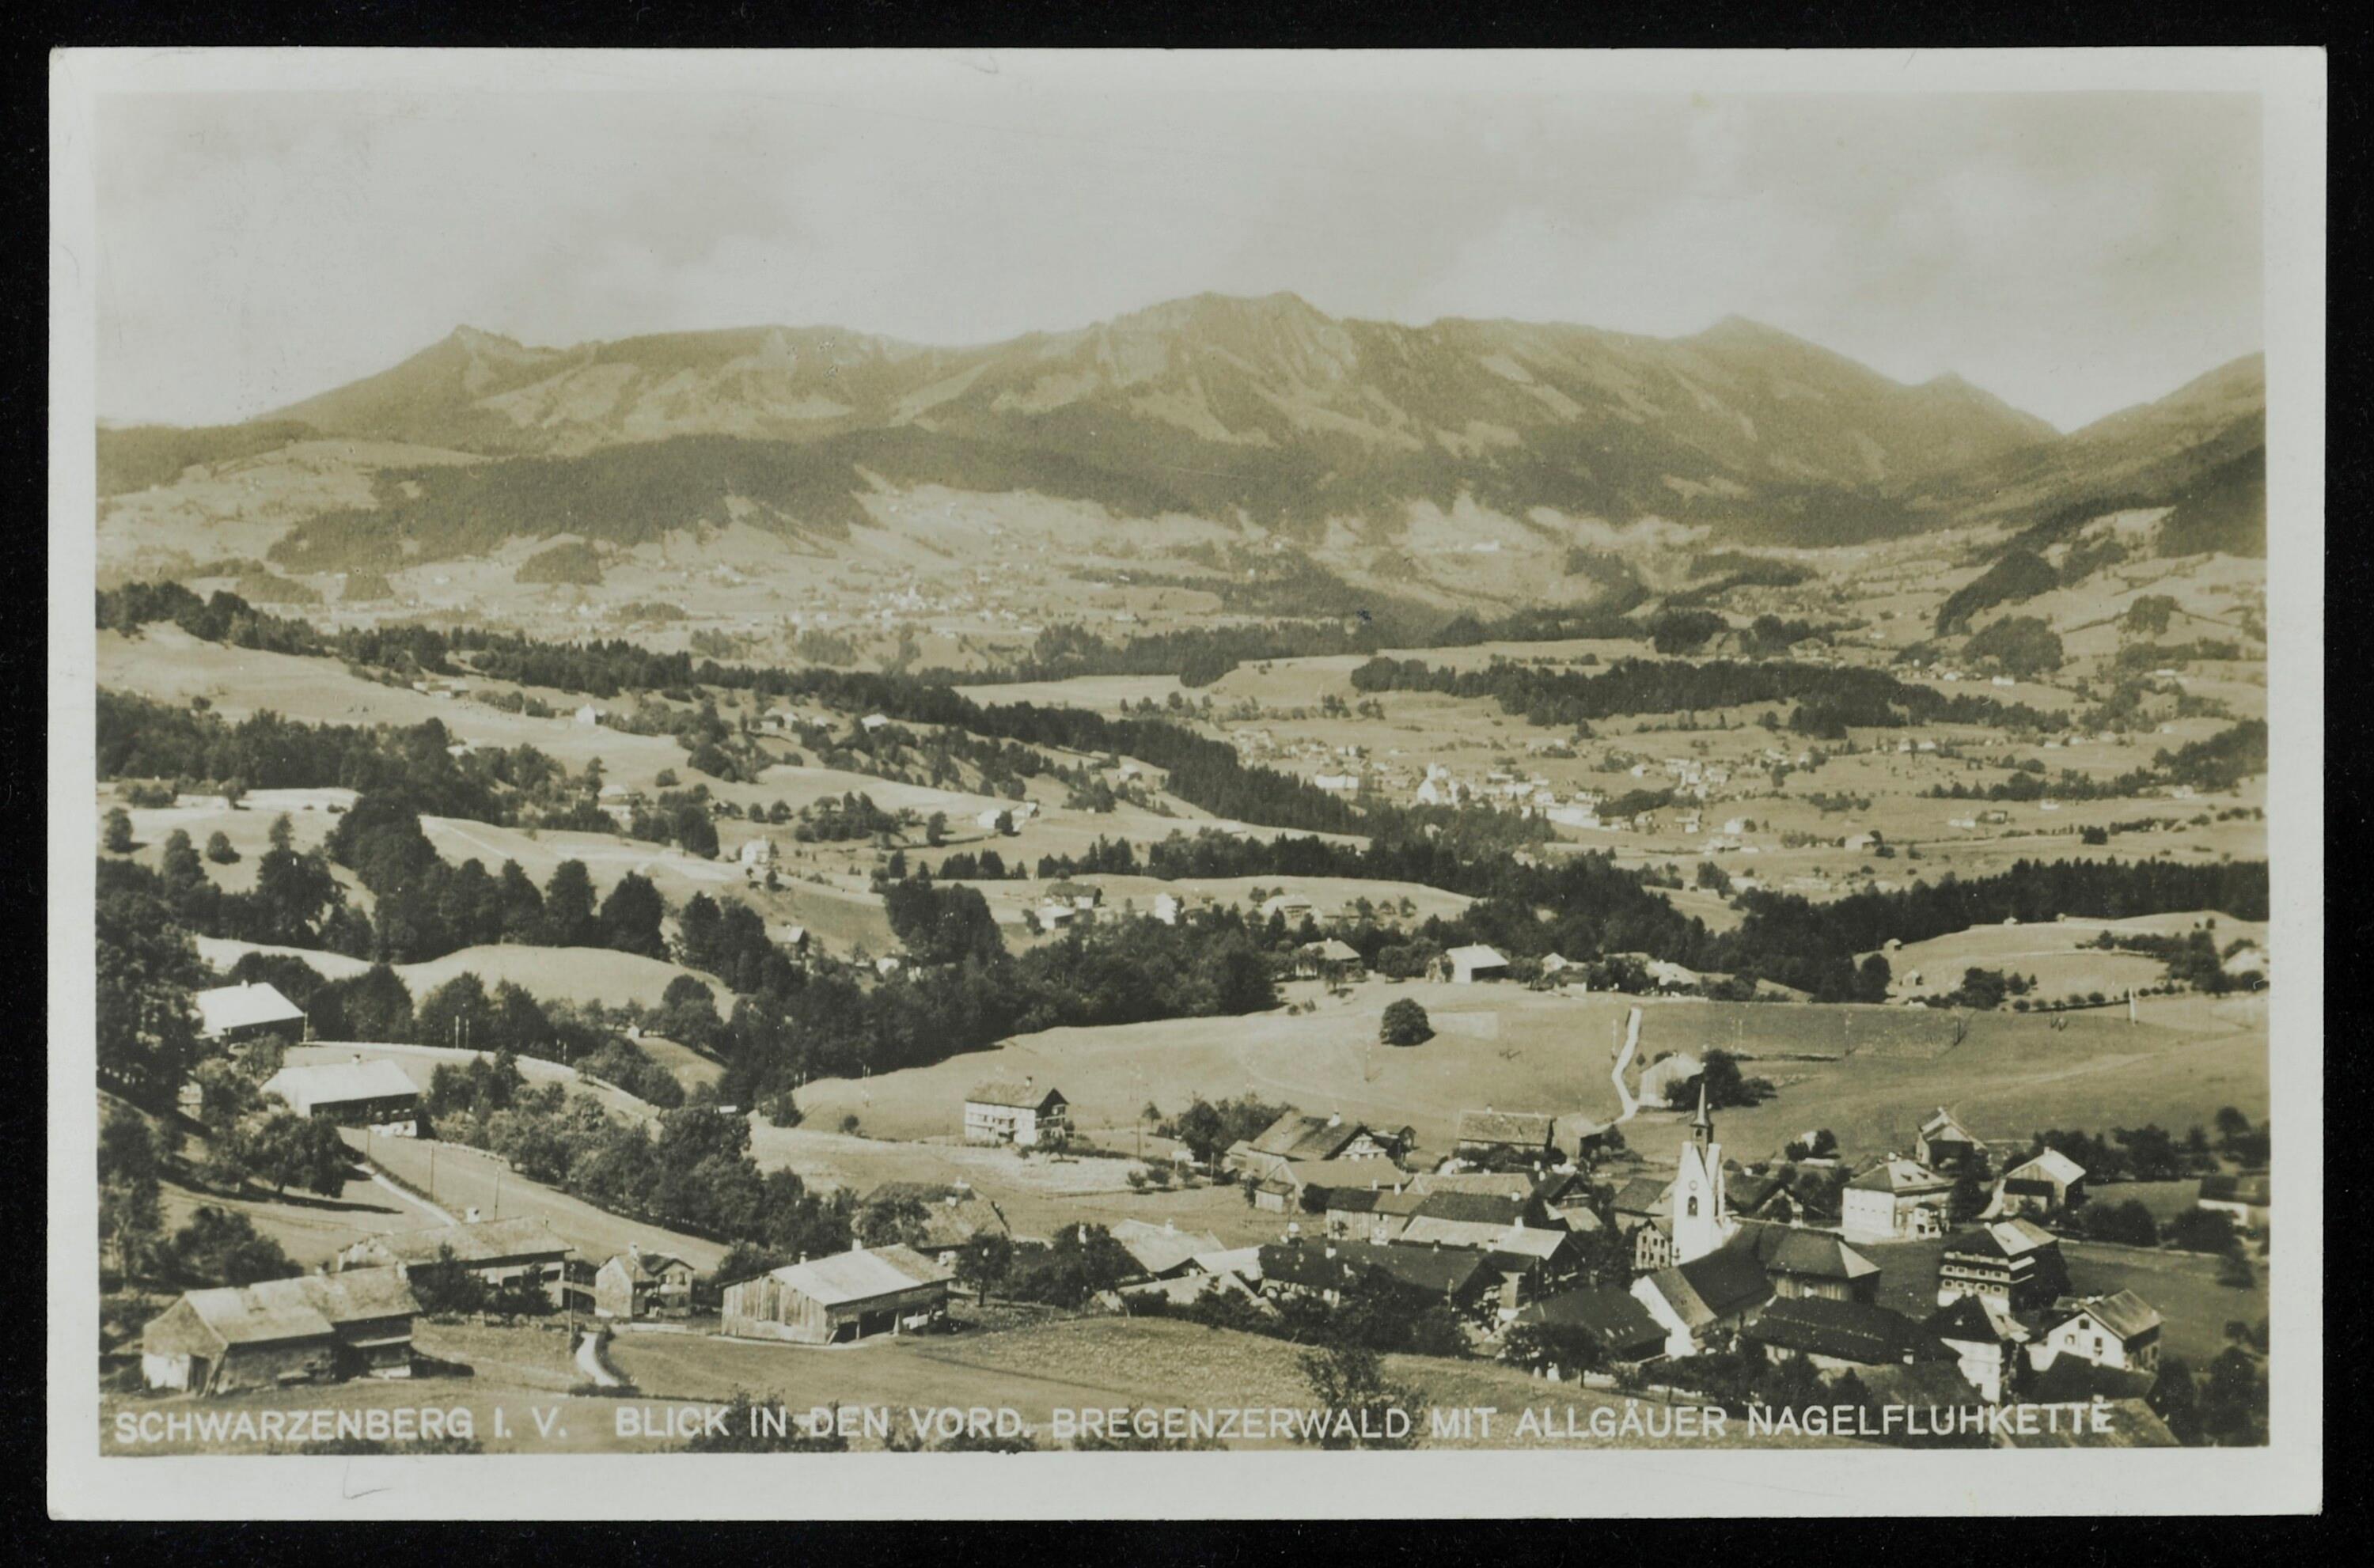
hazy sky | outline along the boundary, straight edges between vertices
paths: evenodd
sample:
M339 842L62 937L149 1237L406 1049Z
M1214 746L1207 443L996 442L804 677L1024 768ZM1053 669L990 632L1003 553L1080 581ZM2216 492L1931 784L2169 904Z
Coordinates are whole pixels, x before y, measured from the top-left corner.
M725 325L826 323L950 345L1065 328L1195 292L1297 292L1329 312L1422 322L1448 315L1569 321L1663 335L1695 332L1734 311L1801 334L1910 382L1950 369L2065 428L2155 396L2261 345L2259 108L2249 96L2155 95L1660 97L1386 89L1097 87L1007 72L940 70L904 90L809 80L783 94L597 92L142 95L104 99L98 117L99 406L106 417L197 423L243 418L389 366L466 323L546 345Z

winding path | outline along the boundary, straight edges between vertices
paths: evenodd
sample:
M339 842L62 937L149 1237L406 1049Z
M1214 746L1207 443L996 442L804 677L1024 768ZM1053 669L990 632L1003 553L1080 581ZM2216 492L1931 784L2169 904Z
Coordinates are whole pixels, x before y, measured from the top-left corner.
M622 1387L624 1380L611 1372L603 1363L597 1350L597 1334L588 1330L580 1339L575 1359L580 1369L598 1387Z
M1610 1126L1619 1126L1632 1119L1639 1108L1639 1103L1627 1083L1625 1075L1637 1052L1641 1014L1638 1006L1629 1009L1624 1040L1616 1052L1611 1076L1622 1112Z

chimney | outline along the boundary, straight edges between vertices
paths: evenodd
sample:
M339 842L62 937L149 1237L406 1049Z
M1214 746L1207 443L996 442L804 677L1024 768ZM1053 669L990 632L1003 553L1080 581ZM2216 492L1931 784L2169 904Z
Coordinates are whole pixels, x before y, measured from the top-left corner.
M1330 1128L1341 1127L1342 1119L1340 1112L1331 1112L1327 1124Z
M641 1249L638 1242L630 1242L629 1251L631 1258L640 1259L641 1256Z
M358 1065L362 1063L363 1058L359 1052L353 1052L350 1059L352 1064Z
M476 1206L465 1209L464 1223L477 1223L480 1220L480 1211Z
M1175 1234L1175 1221L1167 1217L1164 1223L1164 1230L1166 1234Z

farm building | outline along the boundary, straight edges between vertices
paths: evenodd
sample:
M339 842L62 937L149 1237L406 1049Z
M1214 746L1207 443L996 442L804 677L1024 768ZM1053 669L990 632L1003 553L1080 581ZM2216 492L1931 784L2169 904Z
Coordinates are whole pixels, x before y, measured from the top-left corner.
M600 726L606 721L607 714L602 708L590 704L579 706L573 714L574 721L581 725L591 727Z
M448 1249L456 1262L490 1286L499 1287L524 1279L540 1284L555 1305L564 1305L568 1270L574 1250L541 1219L529 1216L483 1222L472 1209L462 1223L422 1228L366 1237L341 1250L335 1261L337 1270L394 1267L400 1272L439 1262Z
M1259 917L1265 922L1274 918L1282 919L1289 926L1315 914L1315 906L1308 897L1299 894L1280 893L1263 902L1259 907Z
M1816 1298L1865 1304L1875 1300L1881 1275L1879 1267L1830 1233L1781 1224L1748 1223L1733 1245L1753 1253L1773 1283L1775 1296L1783 1299Z
M2071 1356L2096 1366L2135 1371L2156 1371L2159 1360L2162 1321L2160 1314L2133 1291L2123 1289L2109 1294L2060 1300L2029 1351L2031 1363L2039 1373L2049 1370L2062 1356Z
M306 1036L307 1015L269 983L247 983L196 991L191 997L200 1017L200 1036L203 1039L229 1044L271 1036L300 1040Z
M859 1200L861 1211L914 1204L900 1230L908 1245L947 1268L953 1268L959 1254L973 1249L989 1236L1011 1236L1011 1229L1002 1209L965 1183L943 1184L893 1180L875 1187Z
M2024 1330L2008 1319L1999 1316L1976 1296L1959 1295L1925 1319L1922 1326L1955 1353L1962 1375L1988 1403L2000 1402L2012 1387L2025 1363Z
M1913 1160L1890 1155L1850 1181L1841 1197L1842 1229L1850 1240L1875 1242L1921 1238L1944 1234L1944 1211L1955 1181Z
M1773 1297L1772 1285L1751 1250L1726 1246L1686 1263L1676 1264L1637 1278L1630 1292L1666 1333L1665 1354L1676 1359L1693 1355L1750 1323Z
M1398 1239L1412 1245L1435 1245L1490 1248L1512 1229L1523 1226L1533 1207L1530 1199L1515 1199L1487 1193L1430 1192L1423 1194Z
M1102 902L1102 889L1098 884L1071 880L1062 880L1049 884L1044 890L1046 900L1067 904L1078 911L1097 908Z
M1430 968L1430 977L1453 983L1465 984L1506 979L1510 972L1508 960L1496 950L1488 946L1475 944L1449 949Z
M323 1117L344 1126L369 1127L399 1136L416 1136L419 1129L421 1091L401 1066L384 1058L365 1061L358 1056L349 1062L283 1067L260 1086L264 1095L277 1095L300 1116Z
M865 1248L784 1267L725 1286L720 1331L728 1336L780 1340L810 1344L844 1343L882 1334L894 1334L934 1327L945 1317L952 1273L910 1247L893 1246Z
M1584 1287L1539 1297L1518 1310L1511 1325L1581 1329L1595 1342L1607 1362L1621 1365L1637 1365L1661 1357L1665 1351L1666 1330L1639 1300L1626 1291L1597 1287Z
M1175 927L1185 911L1185 904L1175 895L1166 892L1158 895L1153 902L1152 916L1158 922Z
M764 868L775 865L778 856L777 846L772 838L761 836L744 841L738 852L738 862L747 868Z
M1973 1296L1998 1314L2024 1310L2052 1302L2070 1287L2057 1238L2026 1219L2016 1218L1990 1223L1951 1239L1939 1257L1936 1301L1943 1307L1961 1296Z
M1942 1106L1920 1126L1916 1135L1915 1156L1921 1163L1934 1169L1950 1169L1984 1153L1985 1145L1966 1129Z
M1365 1244L1357 1241L1306 1241L1298 1237L1259 1248L1263 1293L1274 1299L1295 1295L1313 1295L1333 1305L1339 1304L1347 1289L1356 1290L1375 1276L1440 1299L1464 1314L1479 1314L1502 1281L1484 1253L1474 1249Z
M697 1270L688 1261L664 1253L645 1251L639 1246L630 1246L629 1251L608 1258L594 1276L592 1308L598 1317L636 1319L655 1316L679 1316L690 1313Z
M2267 1172L2239 1175L2223 1174L2203 1176L2195 1201L2199 1207L2227 1213L2244 1229L2257 1231L2266 1227L2270 1207L2270 1183Z
M1208 1272L1196 1259L1226 1250L1220 1239L1211 1233L1181 1231L1169 1220L1158 1225L1144 1221L1123 1220L1110 1227L1110 1235L1134 1259L1144 1279L1167 1280Z
M1320 979L1332 982L1358 978L1365 969L1359 953L1339 939L1330 938L1304 944L1297 950L1294 967L1297 977Z
M1634 1271L1645 1274L1671 1266L1674 1260L1671 1218L1672 1183L1653 1176L1635 1176L1615 1193L1610 1206L1619 1233L1632 1242Z
M188 1292L143 1328L142 1374L147 1387L201 1394L223 1394L357 1376L404 1377L411 1373L412 1325L419 1308L398 1270L370 1269Z
M1063 1142L1070 1131L1068 1103L1056 1089L1037 1090L1034 1080L1027 1076L1017 1083L1010 1081L983 1081L968 1093L964 1106L965 1141L977 1144L1010 1144L1024 1148Z
M1698 1057L1686 1052L1675 1052L1659 1058L1641 1071L1637 1094L1645 1105L1667 1104L1675 1085L1686 1083L1702 1074L1704 1065Z
M2062 1213L2082 1199L2086 1172L2065 1153L2049 1148L2034 1157L2010 1168L1997 1186L1995 1196L1985 1216L1989 1219L2032 1213L2048 1217Z
M1545 1113L1499 1113L1488 1106L1481 1111L1462 1111L1457 1125L1453 1153L1461 1160L1479 1164L1512 1162L1553 1163L1558 1156L1555 1116Z
M1226 1169L1241 1172L1252 1157L1263 1156L1287 1161L1394 1160L1405 1153L1415 1138L1413 1129L1373 1129L1362 1123L1346 1121L1339 1113L1323 1117L1288 1110L1252 1139L1231 1146L1224 1159Z
M1804 1359L1822 1373L1840 1375L1872 1367L1933 1362L1955 1364L1958 1357L1941 1340L1901 1313L1873 1304L1817 1297L1796 1297L1773 1300L1754 1322L1741 1330L1742 1340L1759 1346L1769 1360Z

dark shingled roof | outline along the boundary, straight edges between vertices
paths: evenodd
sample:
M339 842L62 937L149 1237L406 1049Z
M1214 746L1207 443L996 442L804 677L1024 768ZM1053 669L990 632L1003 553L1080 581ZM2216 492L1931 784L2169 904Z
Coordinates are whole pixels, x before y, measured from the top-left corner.
M1638 1215L1663 1212L1662 1205L1672 1183L1653 1176L1636 1176L1615 1194L1612 1207L1618 1213Z
M1039 1109L1049 1100L1062 1098L1053 1088L1040 1089L1031 1084L1000 1080L990 1080L977 1083L966 1097L968 1103L996 1106L1005 1107Z
M1922 1324L1924 1329L1941 1339L1975 1343L2004 1343L2004 1338L1978 1298L1970 1295L1962 1295L1929 1316Z
M1527 1214L1531 1205L1528 1201L1489 1194L1454 1191L1436 1191L1426 1194L1414 1211L1419 1217L1507 1226Z
M1624 1290L1587 1287L1538 1299L1518 1311L1516 1323L1583 1328L1616 1359L1632 1359L1655 1355L1663 1351L1666 1332L1640 1302Z
M1823 1231L1749 1221L1730 1245L1751 1250L1769 1272L1847 1281L1877 1273L1879 1267L1834 1235Z
M1864 1364L1883 1364L1922 1360L1952 1360L1953 1352L1903 1314L1875 1305L1818 1297L1795 1297L1774 1300L1756 1322L1742 1330L1743 1336L1766 1344Z
M1545 1147L1553 1141L1556 1117L1549 1114L1484 1111L1463 1111L1457 1123L1456 1142L1463 1144L1509 1145L1531 1148Z
M1278 1117L1251 1141L1252 1152L1296 1160L1322 1160L1331 1158L1353 1142L1365 1129L1360 1124L1342 1119L1332 1124L1329 1117L1290 1111Z
M1467 1290L1487 1265L1483 1254L1472 1249L1380 1245L1341 1240L1329 1243L1307 1242L1263 1245L1259 1253L1263 1280L1281 1281L1311 1289L1342 1289L1373 1271L1437 1294L1456 1295Z

